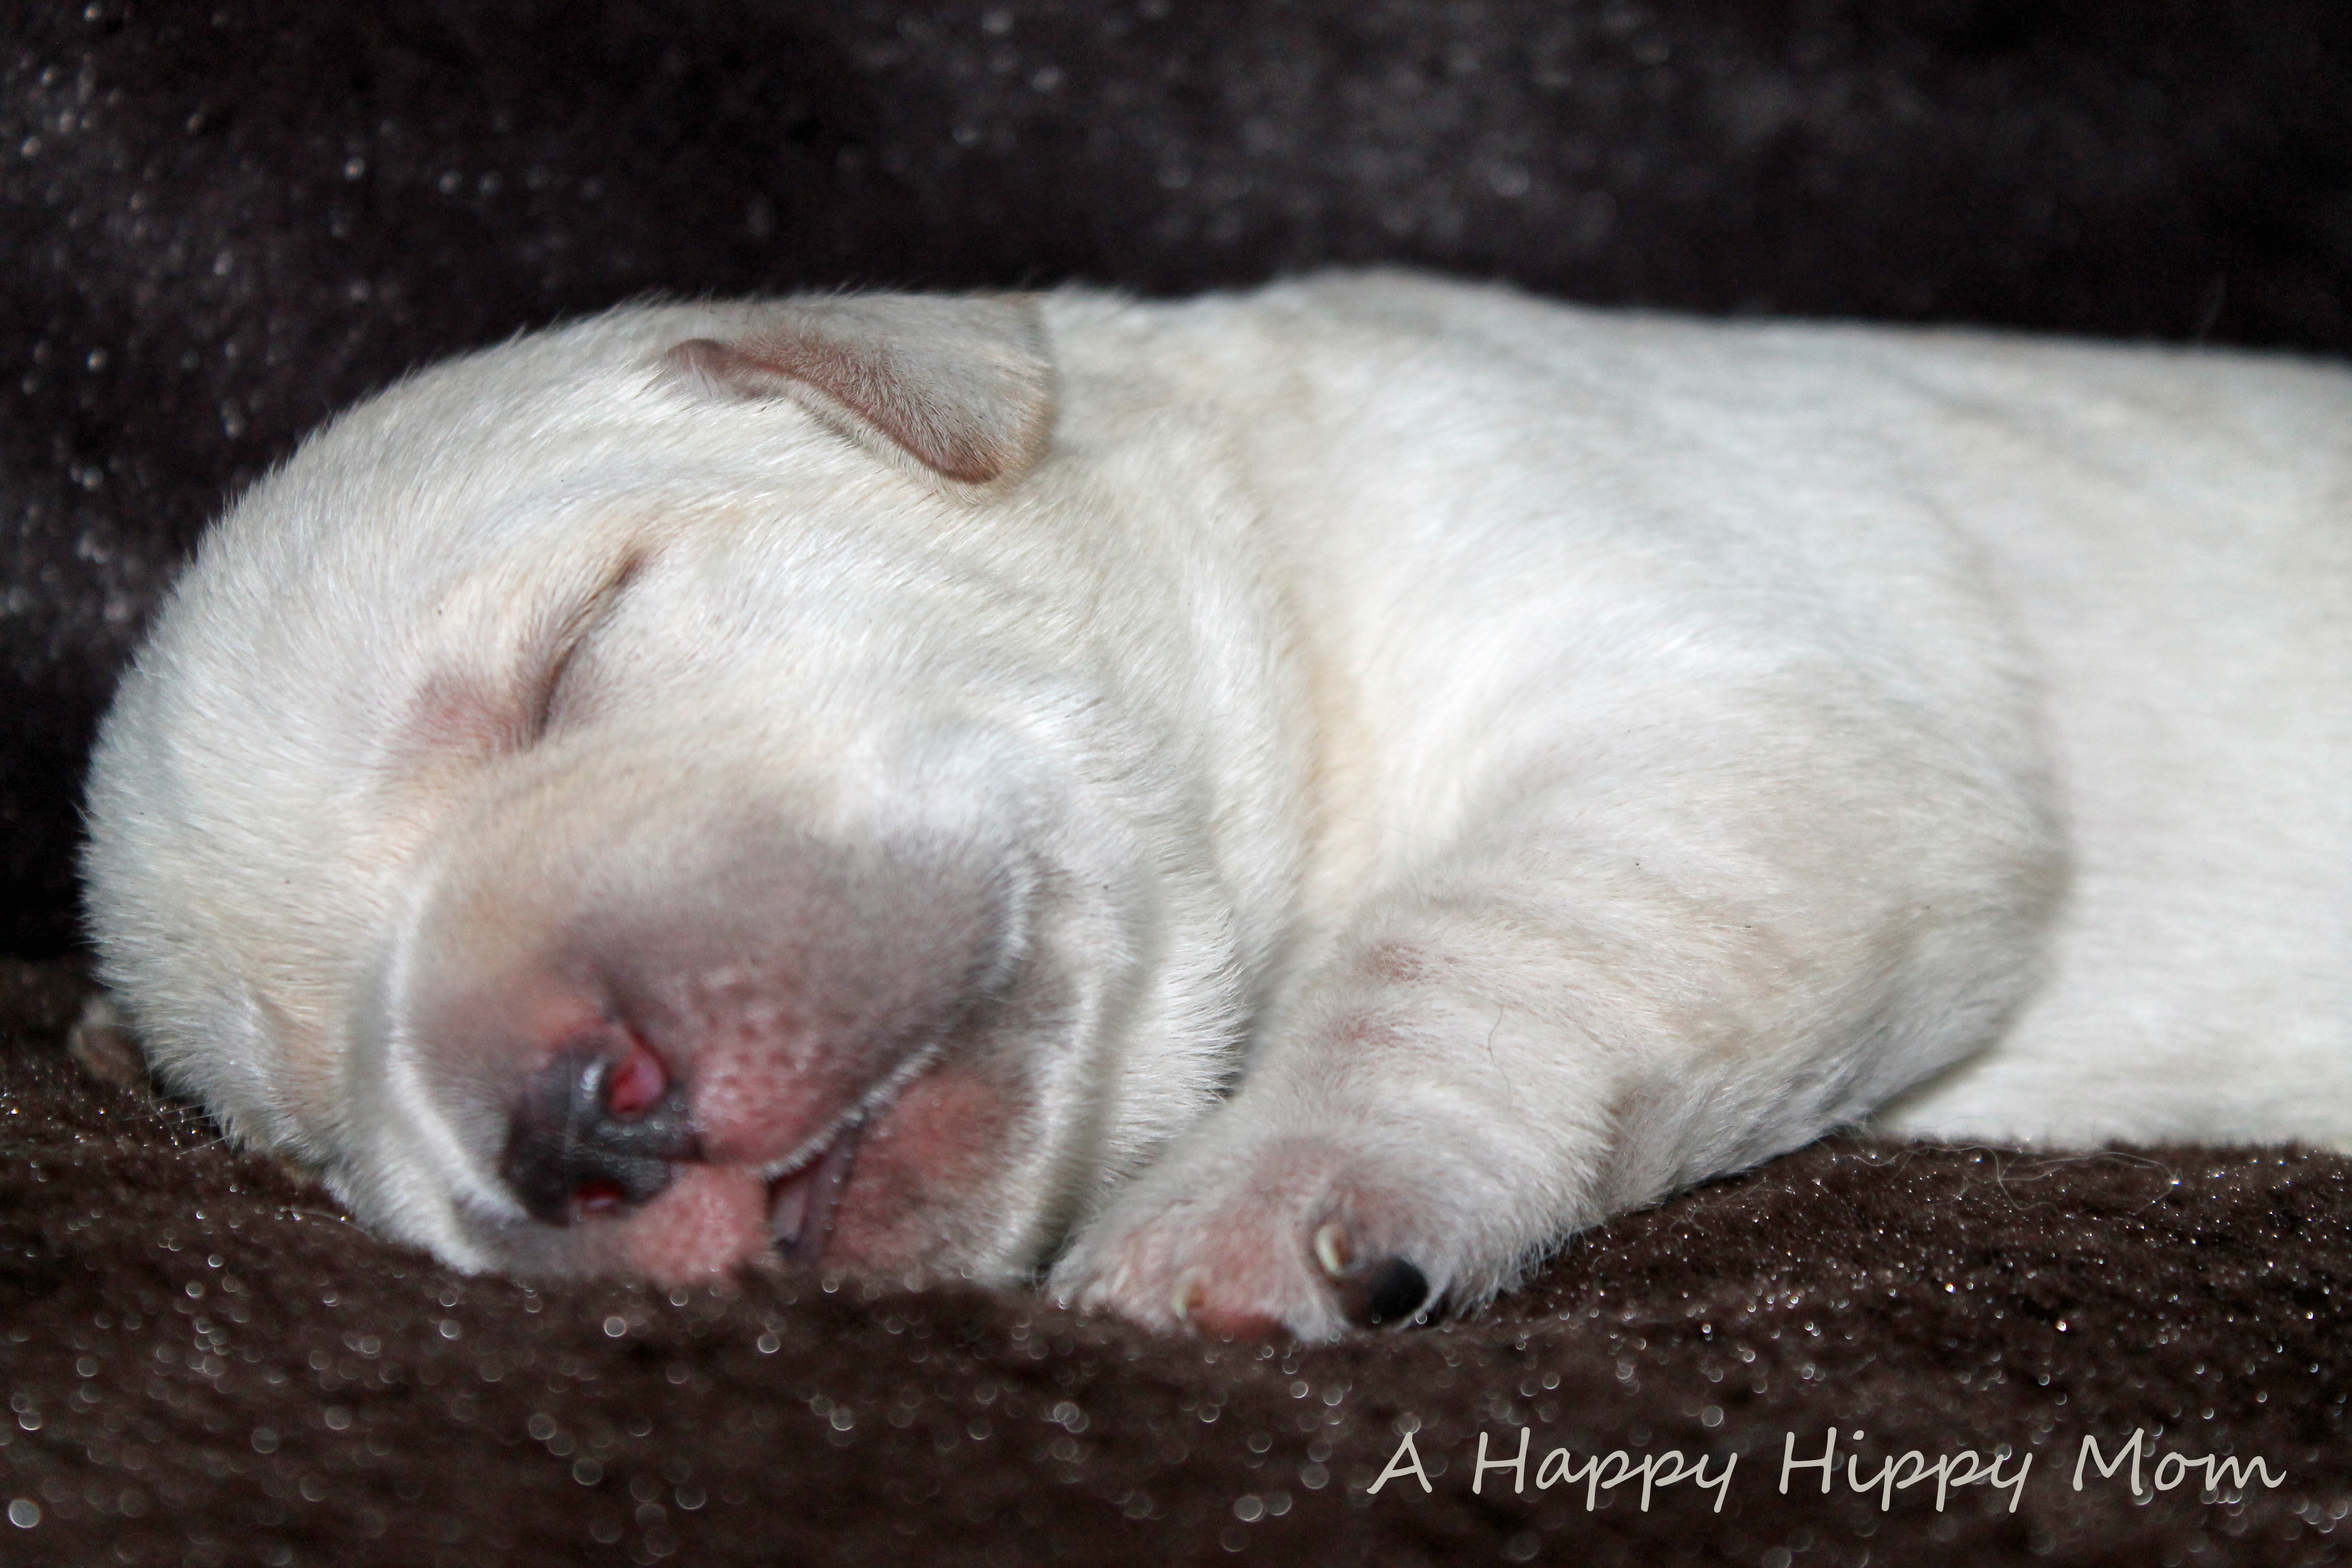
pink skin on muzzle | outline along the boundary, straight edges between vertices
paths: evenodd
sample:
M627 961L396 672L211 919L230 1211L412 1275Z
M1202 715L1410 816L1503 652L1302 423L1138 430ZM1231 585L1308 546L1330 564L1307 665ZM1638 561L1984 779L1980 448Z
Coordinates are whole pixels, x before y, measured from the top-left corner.
M504 1130L489 1162L533 1218L501 1234L520 1272L626 1273L667 1282L709 1278L759 1260L901 1270L957 1242L961 1215L989 1184L1024 1097L993 1065L959 1051L1011 982L999 958L1006 921L991 882L911 857L859 856L804 843L740 858L655 898L580 899L551 917L485 878L440 902L419 970L433 981L416 1011L432 1079L457 1085L473 1110L460 1123Z
M1004 1143L1016 1124L1020 1100L980 1073L947 1060L908 1080L859 1130L845 1181L831 1199L829 1215L809 1215L803 1245L790 1254L779 1249L773 1234L778 1200L794 1197L760 1176L757 1167L698 1162L680 1165L667 1187L635 1211L612 1215L614 1270L666 1284L698 1282L774 1259L858 1272L897 1274L922 1268L964 1237L972 1195L987 1190L1003 1163Z

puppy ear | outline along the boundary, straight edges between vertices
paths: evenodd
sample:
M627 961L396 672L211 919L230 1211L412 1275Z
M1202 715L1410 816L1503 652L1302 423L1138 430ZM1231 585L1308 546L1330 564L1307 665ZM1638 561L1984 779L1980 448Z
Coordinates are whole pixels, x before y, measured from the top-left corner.
M739 338L687 340L667 352L672 367L713 395L752 399L788 397L884 457L908 457L939 475L973 486L1019 479L1043 456L1053 419L1055 374L1034 296L963 298L884 295L787 301L766 307L756 325Z

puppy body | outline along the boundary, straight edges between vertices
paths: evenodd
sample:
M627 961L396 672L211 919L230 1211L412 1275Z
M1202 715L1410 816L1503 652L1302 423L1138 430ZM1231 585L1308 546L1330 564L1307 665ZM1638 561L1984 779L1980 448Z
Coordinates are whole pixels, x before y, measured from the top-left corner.
M362 1218L468 1268L694 1276L771 1252L872 1271L1017 1277L1053 1253L1059 1292L1151 1321L1318 1334L1492 1291L1570 1229L1874 1111L1902 1131L2070 1143L2123 1137L2352 1140L2352 821L2342 787L2352 755L2352 378L2284 361L1847 329L1707 325L1579 311L1487 290L1375 274L1157 307L1072 290L1033 301L873 299L629 310L427 372L339 420L236 507L178 588L109 719L91 778L90 906L109 974L160 1068L245 1136L316 1163Z

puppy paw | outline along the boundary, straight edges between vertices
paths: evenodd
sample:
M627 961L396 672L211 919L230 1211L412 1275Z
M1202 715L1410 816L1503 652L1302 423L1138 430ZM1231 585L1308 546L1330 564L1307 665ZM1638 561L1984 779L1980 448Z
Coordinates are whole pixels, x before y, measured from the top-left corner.
M1066 1306L1116 1313L1149 1326L1242 1339L1265 1339L1285 1331L1304 1340L1328 1340L1350 1329L1398 1326L1436 1309L1447 1271L1427 1239L1432 1216L1402 1199L1398 1186L1369 1180L1343 1151L1320 1142L1294 1141L1237 1159L1221 1159L1207 1150L1153 1169L1083 1232L1053 1274L1053 1292Z
M68 1036L68 1057L93 1079L146 1099L154 1099L156 1091L146 1059L124 1019L109 998L100 994L89 996Z

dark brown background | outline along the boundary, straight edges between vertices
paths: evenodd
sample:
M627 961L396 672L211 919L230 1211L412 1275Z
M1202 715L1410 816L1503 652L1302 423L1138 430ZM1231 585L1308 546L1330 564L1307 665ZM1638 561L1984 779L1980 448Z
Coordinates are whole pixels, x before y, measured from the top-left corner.
M1531 1289L1470 1323L1312 1352L1174 1345L1058 1316L1023 1296L881 1297L768 1281L729 1298L515 1289L375 1245L266 1165L222 1152L195 1118L85 1082L58 1052L80 994L70 883L80 762L111 676L174 564L220 500L332 408L436 355L630 296L869 283L962 286L1088 279L1173 292L1340 261L1412 261L1596 301L1992 324L2343 353L2352 339L2352 13L2336 1L1361 3L374 5L348 18L312 0L142 5L16 7L0 34L0 1253L1 1484L41 1521L0 1527L0 1562L133 1563L1215 1561L1454 1563L2328 1563L2352 1494L2342 1405L2352 1165L2336 1157L2169 1151L2063 1161L1843 1142L1806 1152L1580 1240ZM1509 1447L1517 1422L1549 1447L1743 1455L1721 1516L1679 1486L1652 1504L1468 1494L1477 1431ZM2012 1446L2036 1461L2016 1514L1983 1500L1777 1494L1783 1436L1814 1454L1828 1423L1863 1432L1861 1476L1891 1453ZM2065 1484L2084 1434L2112 1447L2138 1427L2187 1453L2263 1454L2289 1480L2233 1502ZM1436 1489L1361 1493L1412 1419Z

